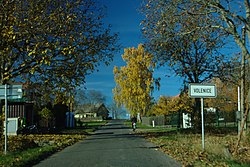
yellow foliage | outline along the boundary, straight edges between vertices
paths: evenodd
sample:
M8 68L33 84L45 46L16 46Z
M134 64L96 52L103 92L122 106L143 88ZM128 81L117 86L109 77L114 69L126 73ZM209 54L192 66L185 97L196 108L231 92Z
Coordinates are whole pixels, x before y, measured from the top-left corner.
M32 74L36 73L35 72L35 68L31 68L29 72Z
M158 101L151 109L150 115L167 115L178 112L179 111L192 112L192 108L194 104L194 100L190 98L189 98L187 94L184 94L176 96L172 97L166 96L161 96Z
M216 84L217 93L217 97L214 99L205 99L206 107L213 107L218 109L221 111L232 112L237 111L237 100L238 96L237 91L237 86L232 84L228 82L224 83L219 79L218 78L214 78L212 81L212 83Z
M151 87L153 83L152 72L152 67L153 69L152 62L153 56L145 51L142 44L138 45L138 49L134 48L130 48L124 49L124 53L122 56L123 60L126 62L126 66L120 67L120 70L116 65L113 69L116 86L113 90L114 95L114 99L119 105L123 105L130 111L131 115L135 115L138 113L145 114L147 110L151 100L150 91L151 93Z

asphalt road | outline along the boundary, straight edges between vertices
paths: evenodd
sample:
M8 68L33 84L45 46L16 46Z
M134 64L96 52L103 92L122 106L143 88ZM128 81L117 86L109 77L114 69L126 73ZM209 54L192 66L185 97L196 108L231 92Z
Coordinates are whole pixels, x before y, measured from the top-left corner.
M83 141L77 143L72 146L68 147L61 151L44 160L35 166L38 167L104 167L181 167L181 164L172 159L168 156L158 150L152 143L148 142L142 137L133 134L132 130L124 125L122 120L112 120L108 125L101 128L93 135L89 137Z

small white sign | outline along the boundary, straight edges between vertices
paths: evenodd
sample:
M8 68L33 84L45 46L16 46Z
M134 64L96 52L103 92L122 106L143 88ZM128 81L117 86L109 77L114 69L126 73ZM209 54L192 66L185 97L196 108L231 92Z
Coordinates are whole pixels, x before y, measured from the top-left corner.
M212 84L189 84L189 96L195 98L204 98L202 97L211 98L215 98L217 95L216 86Z

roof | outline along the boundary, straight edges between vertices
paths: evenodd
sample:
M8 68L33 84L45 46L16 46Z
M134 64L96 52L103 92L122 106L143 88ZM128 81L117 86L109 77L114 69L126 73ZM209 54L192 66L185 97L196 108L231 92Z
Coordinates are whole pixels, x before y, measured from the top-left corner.
M85 104L81 106L83 108L83 112L86 113L97 113L100 107L104 106L106 108L104 104L103 103L100 103L96 104Z

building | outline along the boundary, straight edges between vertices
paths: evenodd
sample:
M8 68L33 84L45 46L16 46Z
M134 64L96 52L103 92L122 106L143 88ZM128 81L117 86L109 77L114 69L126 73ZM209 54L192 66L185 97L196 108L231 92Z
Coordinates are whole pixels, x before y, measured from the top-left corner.
M10 85L22 85L22 92L20 92L24 95L25 93L25 96L21 96L23 97L18 99L8 98L7 108L8 114L7 112L8 118L16 118L21 119L23 123L22 124L26 126L29 126L34 124L35 123L34 116L34 102L32 101L31 100L28 95L29 95L28 91L27 83L23 83L19 82L20 83L14 83ZM3 100L2 98L0 106L1 113L3 113L5 102L4 98Z
M108 119L109 115L109 111L103 103L98 103L100 104L86 104L79 106L76 112L75 117L77 119L94 120L104 120Z

